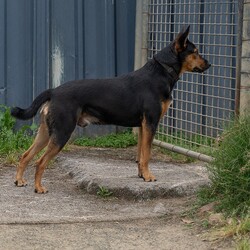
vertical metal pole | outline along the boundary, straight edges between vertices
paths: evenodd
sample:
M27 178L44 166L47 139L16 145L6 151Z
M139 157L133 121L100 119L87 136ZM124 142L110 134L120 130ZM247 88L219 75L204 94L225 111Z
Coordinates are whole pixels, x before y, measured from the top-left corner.
M136 5L136 20L135 41L135 55L134 68L135 70L141 67L146 63L147 59L147 45L148 25L148 8L149 0L137 0Z

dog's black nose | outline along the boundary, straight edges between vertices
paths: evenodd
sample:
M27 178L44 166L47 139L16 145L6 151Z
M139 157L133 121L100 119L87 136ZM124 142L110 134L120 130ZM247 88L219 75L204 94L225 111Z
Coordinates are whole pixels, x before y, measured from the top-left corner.
M207 70L211 65L205 58L205 62L206 68Z

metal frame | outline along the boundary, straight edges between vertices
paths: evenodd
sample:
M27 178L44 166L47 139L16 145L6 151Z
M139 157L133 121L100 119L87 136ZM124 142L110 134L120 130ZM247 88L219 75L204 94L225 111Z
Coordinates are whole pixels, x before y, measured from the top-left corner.
M194 42L198 47L199 51L204 55L213 66L206 74L202 75L191 73L186 73L178 83L174 92L174 101L173 105L168 112L160 122L156 137L154 144L162 146L174 151L207 161L212 161L211 157L207 156L220 138L224 128L233 117L238 114L239 102L240 66L241 40L242 33L241 24L243 2L235 0L224 0L220 1L210 0L151 0L147 1L148 13L148 30L147 34L148 46L148 59L152 58L153 54L160 50L173 40L176 35L184 25L191 24L190 40ZM142 3L146 1L137 1Z

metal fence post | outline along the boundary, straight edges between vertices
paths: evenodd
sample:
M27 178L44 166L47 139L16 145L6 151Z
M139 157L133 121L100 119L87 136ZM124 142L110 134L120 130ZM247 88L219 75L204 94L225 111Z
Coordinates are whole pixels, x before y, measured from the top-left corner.
M137 0L136 3L136 9L135 40L135 47L134 66L134 70L136 70L142 67L147 61L147 51L148 47L147 44L148 40L147 36L148 32L148 8L149 0ZM138 128L133 128L133 131L136 135L138 132Z
M250 0L244 0L243 6L243 10L242 31L242 44L241 65L241 69L240 94L239 93L240 100L240 107L239 107L241 115L245 113L245 114L249 114L250 110Z

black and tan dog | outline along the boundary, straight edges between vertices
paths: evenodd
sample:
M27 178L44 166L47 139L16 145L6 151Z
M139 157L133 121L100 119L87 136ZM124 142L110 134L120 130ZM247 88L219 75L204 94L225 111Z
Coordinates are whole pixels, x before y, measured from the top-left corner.
M42 175L49 161L59 153L69 139L77 124L83 128L89 124L111 124L129 127L139 127L137 160L138 162L138 175L148 182L156 180L155 176L149 171L148 163L150 158L151 145L159 121L168 109L172 101L172 97L171 93L177 81L183 72L202 72L209 68L210 64L205 59L200 56L196 47L187 38L189 31L189 27L178 34L177 38L170 44L158 53L141 68L138 70L122 76L110 79L99 79L91 80L87 79L68 82L54 89L49 89L40 94L33 102L29 108L23 109L16 107L12 109L12 115L17 118L25 120L34 117L42 105L41 114L41 123L36 137L33 144L22 156L17 171L15 184L18 186L25 186L26 182L23 178L24 171L27 165L35 155L47 146L46 151L36 163L35 186L36 193L46 193L47 191L41 184Z

